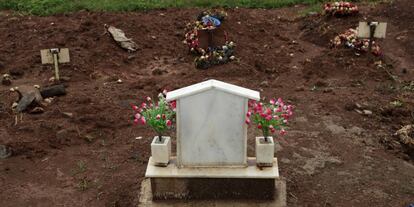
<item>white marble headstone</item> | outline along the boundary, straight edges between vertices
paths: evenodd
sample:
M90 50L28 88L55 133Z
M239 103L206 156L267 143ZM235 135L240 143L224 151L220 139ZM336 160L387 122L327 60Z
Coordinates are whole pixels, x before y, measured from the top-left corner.
M177 162L180 167L210 167L233 166L244 166L247 162L247 127L244 123L247 110L247 104L249 99L259 100L260 96L259 92L215 80L210 80L174 91L167 93L167 101L177 100Z

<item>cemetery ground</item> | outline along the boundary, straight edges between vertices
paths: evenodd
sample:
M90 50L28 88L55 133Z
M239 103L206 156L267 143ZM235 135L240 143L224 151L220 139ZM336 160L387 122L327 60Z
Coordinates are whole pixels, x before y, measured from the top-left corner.
M12 157L0 160L0 206L136 206L150 151L150 144L154 133L143 126L133 126L130 103L142 102L147 94L155 97L164 88L172 90L212 78L260 91L263 97L283 97L296 107L288 135L276 139L280 173L287 182L288 206L406 206L414 201L414 151L400 145L393 135L401 126L414 123L414 48L414 3L410 0L396 0L392 3L360 4L360 16L341 18L328 18L315 15L301 16L304 6L268 10L262 9L227 9L229 15L223 27L237 44L236 53L237 61L203 70L194 69L193 59L182 42L186 23L192 21L201 9L166 9L143 12L112 13L108 12L80 12L43 17L23 16L7 11L0 11L0 74L9 73L13 76L12 86L0 85L0 143L12 148ZM10 106L19 97L8 90L12 87L27 85L47 86L53 74L52 66L41 66L39 49L67 46L71 51L71 63L60 66L62 80L67 87L67 95L57 97L39 114L24 113L17 126ZM349 28L355 28L364 17L387 22L389 26L386 39L380 41L383 51L383 57L371 57L366 54L358 56L350 49L329 47L330 39ZM119 48L105 31L104 24L112 25L121 29L140 46L137 52L129 53ZM248 136L248 156L254 156L254 137L260 133L251 127Z

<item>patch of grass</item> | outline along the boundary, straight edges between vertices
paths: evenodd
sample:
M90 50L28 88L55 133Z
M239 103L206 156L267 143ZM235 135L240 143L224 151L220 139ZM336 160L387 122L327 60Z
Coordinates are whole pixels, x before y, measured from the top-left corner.
M96 11L131 11L155 9L168 8L200 7L205 8L219 7L232 8L236 7L257 8L277 8L294 5L295 4L305 4L312 5L319 4L323 2L327 2L327 0L214 0L216 1L208 0L0 0L0 10L13 10L24 13L43 16L61 13L67 13L81 10Z

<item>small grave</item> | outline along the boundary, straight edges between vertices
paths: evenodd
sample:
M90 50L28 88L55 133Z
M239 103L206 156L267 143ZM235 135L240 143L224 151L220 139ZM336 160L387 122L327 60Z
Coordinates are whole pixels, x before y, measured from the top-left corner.
M142 184L141 203L152 204L157 200L194 199L235 199L239 201L247 199L261 199L266 205L275 206L285 206L285 191L284 182L279 179L279 172L277 159L273 157L273 165L269 167L258 167L254 157L247 157L247 126L244 122L249 100L260 100L260 93L252 90L215 80L209 80L204 82L193 85L167 93L167 101L176 101L177 137L177 156L171 157L167 167L158 167L151 157L148 163L147 170L145 175L147 179ZM223 205L220 201L216 200L218 206ZM167 201L163 201L167 206ZM198 201L194 201L195 206Z

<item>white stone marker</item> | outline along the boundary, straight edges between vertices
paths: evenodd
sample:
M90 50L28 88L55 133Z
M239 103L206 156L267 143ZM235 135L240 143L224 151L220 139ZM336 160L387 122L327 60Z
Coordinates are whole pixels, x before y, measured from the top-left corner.
M379 22L370 22L372 23L364 22L359 22L358 31L357 33L359 38L371 38L371 27L370 24L372 24L375 26L375 30L373 35L372 37L377 38L385 38L386 36L387 23Z
M230 84L215 80L209 80L167 93L167 101L177 100L177 165L180 167L206 167L247 166L247 127L244 123L246 114L248 109L248 99L260 100L260 93L255 91Z

